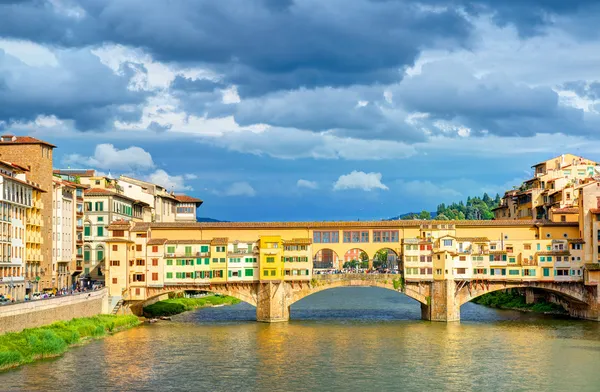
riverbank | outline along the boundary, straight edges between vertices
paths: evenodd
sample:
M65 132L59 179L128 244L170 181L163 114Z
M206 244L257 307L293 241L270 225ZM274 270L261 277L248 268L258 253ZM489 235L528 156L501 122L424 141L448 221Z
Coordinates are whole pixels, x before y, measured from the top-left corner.
M485 294L471 301L477 304L489 307L503 309L515 310L527 312L532 312L548 314L565 315L569 313L561 306L553 303L542 301L527 305L525 296L514 290L508 290L506 291L499 291Z
M144 317L151 318L166 316L170 316L205 307L209 307L229 305L233 305L239 303L239 299L233 297L217 295L211 295L199 298L174 298L158 302L143 308Z
M23 330L19 332L0 335L0 370L16 367L41 359L56 357L65 353L70 347L80 345L87 341L139 325L141 321L135 316L98 315L93 317L79 318L64 322L58 322L45 326Z

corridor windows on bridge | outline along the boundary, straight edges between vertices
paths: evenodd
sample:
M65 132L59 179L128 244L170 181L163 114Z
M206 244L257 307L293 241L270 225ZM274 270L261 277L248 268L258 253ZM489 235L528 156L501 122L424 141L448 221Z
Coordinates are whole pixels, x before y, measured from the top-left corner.
M369 241L369 232L367 231L344 231L343 234L343 242L346 243L368 243Z
M399 240L399 231L395 230L374 230L373 233L373 242L398 242Z
M339 243L339 231L315 231L313 234L313 243Z

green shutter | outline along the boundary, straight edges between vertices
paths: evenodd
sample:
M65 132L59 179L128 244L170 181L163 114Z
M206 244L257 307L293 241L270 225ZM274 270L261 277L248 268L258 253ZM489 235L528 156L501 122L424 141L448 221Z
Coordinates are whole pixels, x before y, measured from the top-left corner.
M494 261L494 256L492 255L489 256L489 261Z
M495 275L495 273L494 269L490 269L490 275Z
M90 261L90 252L89 250L85 250L84 253L84 261Z
M204 260L204 264L207 265L209 264L210 260L209 258L205 258Z
M192 247L190 246L185 246L185 254L187 255L191 255L192 251Z
M503 261L507 261L507 256L505 253L503 256L502 254L502 259Z
M228 277L232 277L232 272L230 269L228 272Z
M171 246L167 247L167 253L175 253L175 247Z
M202 264L202 260L201 258L197 258L196 261L196 265L200 265Z
M103 228L102 226L98 226L97 229L97 236L101 236L105 235L103 233Z
M99 250L98 252L97 250L97 261L102 261L104 258L103 253L104 252Z
M506 275L506 269L502 269L502 275Z
M172 272L168 272L167 271L166 276L168 279L172 279Z
M201 246L201 252L208 252L208 246Z
M86 236L90 236L91 234L91 227L88 225L87 224L84 228L84 235Z

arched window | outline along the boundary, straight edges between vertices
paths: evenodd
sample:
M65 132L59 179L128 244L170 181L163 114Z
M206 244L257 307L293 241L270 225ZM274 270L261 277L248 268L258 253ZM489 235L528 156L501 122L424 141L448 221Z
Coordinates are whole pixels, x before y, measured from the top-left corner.
M102 245L98 245L96 248L96 260L99 264L100 263L104 262L104 248Z
M84 245L84 262L89 262L91 257L91 250L90 246L86 245L85 247Z

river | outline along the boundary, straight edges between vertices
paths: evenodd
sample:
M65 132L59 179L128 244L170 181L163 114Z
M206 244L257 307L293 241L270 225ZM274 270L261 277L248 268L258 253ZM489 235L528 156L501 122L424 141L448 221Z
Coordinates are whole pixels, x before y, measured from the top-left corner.
M228 307L209 308L176 316L173 321L141 326L71 350L62 357L35 363L0 374L0 391L330 391L334 390L379 391L385 390L408 391L598 391L600 387L600 323L505 310L496 310L469 303L462 307L460 323L433 323L420 320L420 305L402 294L378 288L339 288L316 293L293 305L291 322L270 325L254 322L255 309L244 303Z

